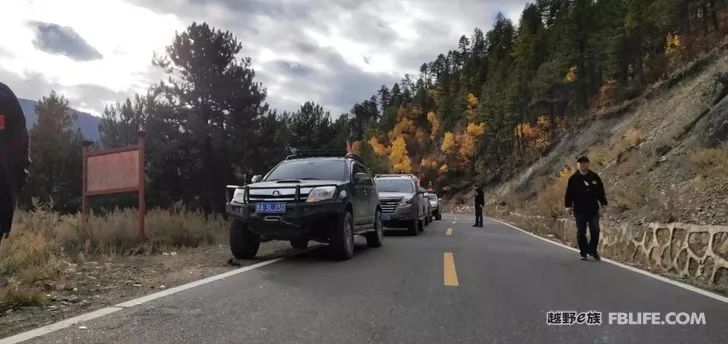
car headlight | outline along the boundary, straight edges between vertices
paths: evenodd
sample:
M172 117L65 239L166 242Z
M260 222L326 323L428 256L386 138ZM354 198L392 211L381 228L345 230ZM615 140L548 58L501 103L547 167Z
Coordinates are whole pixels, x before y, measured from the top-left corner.
M318 202L321 201L333 199L335 195L336 191L336 187L332 186L327 186L325 187L317 187L312 189L309 194L306 201L308 203Z
M245 204L245 189L242 189L238 188L240 189L235 189L232 200L232 202L241 204Z
M399 203L399 206L404 206L411 205L412 203L413 198L411 197L404 197L406 198L401 199Z

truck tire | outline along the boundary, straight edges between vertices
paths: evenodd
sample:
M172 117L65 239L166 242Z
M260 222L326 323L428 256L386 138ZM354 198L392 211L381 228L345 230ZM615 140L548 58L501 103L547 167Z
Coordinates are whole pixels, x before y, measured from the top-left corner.
M417 219L415 219L411 221L408 226L408 234L411 236L417 236L419 231L419 220Z
M435 220L442 220L442 218L441 214L439 210L437 210L435 214Z
M292 247L296 249L306 249L308 246L309 241L306 239L297 239L295 240L291 240L290 242Z
M230 246L233 256L238 259L253 259L256 255L258 251L260 243L260 237L248 230L247 225L238 220L234 220L231 225L230 230Z
M347 260L352 258L354 249L353 226L353 220L351 212L347 211L344 216L332 230L329 248L333 259L340 260Z
M367 245L370 247L381 247L383 240L383 230L382 215L380 210L377 210L375 220L374 226L375 230L371 232L365 233L365 237L367 241Z

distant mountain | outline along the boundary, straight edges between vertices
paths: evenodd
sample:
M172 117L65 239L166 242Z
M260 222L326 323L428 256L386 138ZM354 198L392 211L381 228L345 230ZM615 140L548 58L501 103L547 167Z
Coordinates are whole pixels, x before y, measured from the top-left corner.
M98 128L101 120L101 118L91 115L91 114L71 109L71 110L76 112L77 116L76 127L80 129L85 138L97 142L100 136ZM27 99L19 98L19 102L26 117L27 126L29 129L37 122L37 115L35 112L36 101Z

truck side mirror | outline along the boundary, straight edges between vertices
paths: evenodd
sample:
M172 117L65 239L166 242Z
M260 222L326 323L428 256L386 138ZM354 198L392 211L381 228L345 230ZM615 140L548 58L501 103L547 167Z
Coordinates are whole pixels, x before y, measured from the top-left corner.
M251 180L251 183L257 183L261 181L262 181L262 176L260 175L254 175Z
M369 176L365 173L361 172L355 174L355 182L358 184L367 184L369 181Z

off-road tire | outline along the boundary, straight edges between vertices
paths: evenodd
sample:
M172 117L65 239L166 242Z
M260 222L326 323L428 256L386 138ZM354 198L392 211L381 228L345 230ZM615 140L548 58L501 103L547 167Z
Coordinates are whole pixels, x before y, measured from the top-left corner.
M238 220L234 220L231 225L230 230L230 248L234 257L238 259L253 259L257 254L260 244L260 237L248 230L247 225Z
M347 260L352 258L354 250L354 240L353 235L354 229L352 213L348 210L332 231L330 243L329 247L332 258L338 260Z
M367 241L367 245L370 247L381 247L383 240L383 228L382 215L380 210L377 210L375 220L374 227L374 231L366 233L365 237Z

